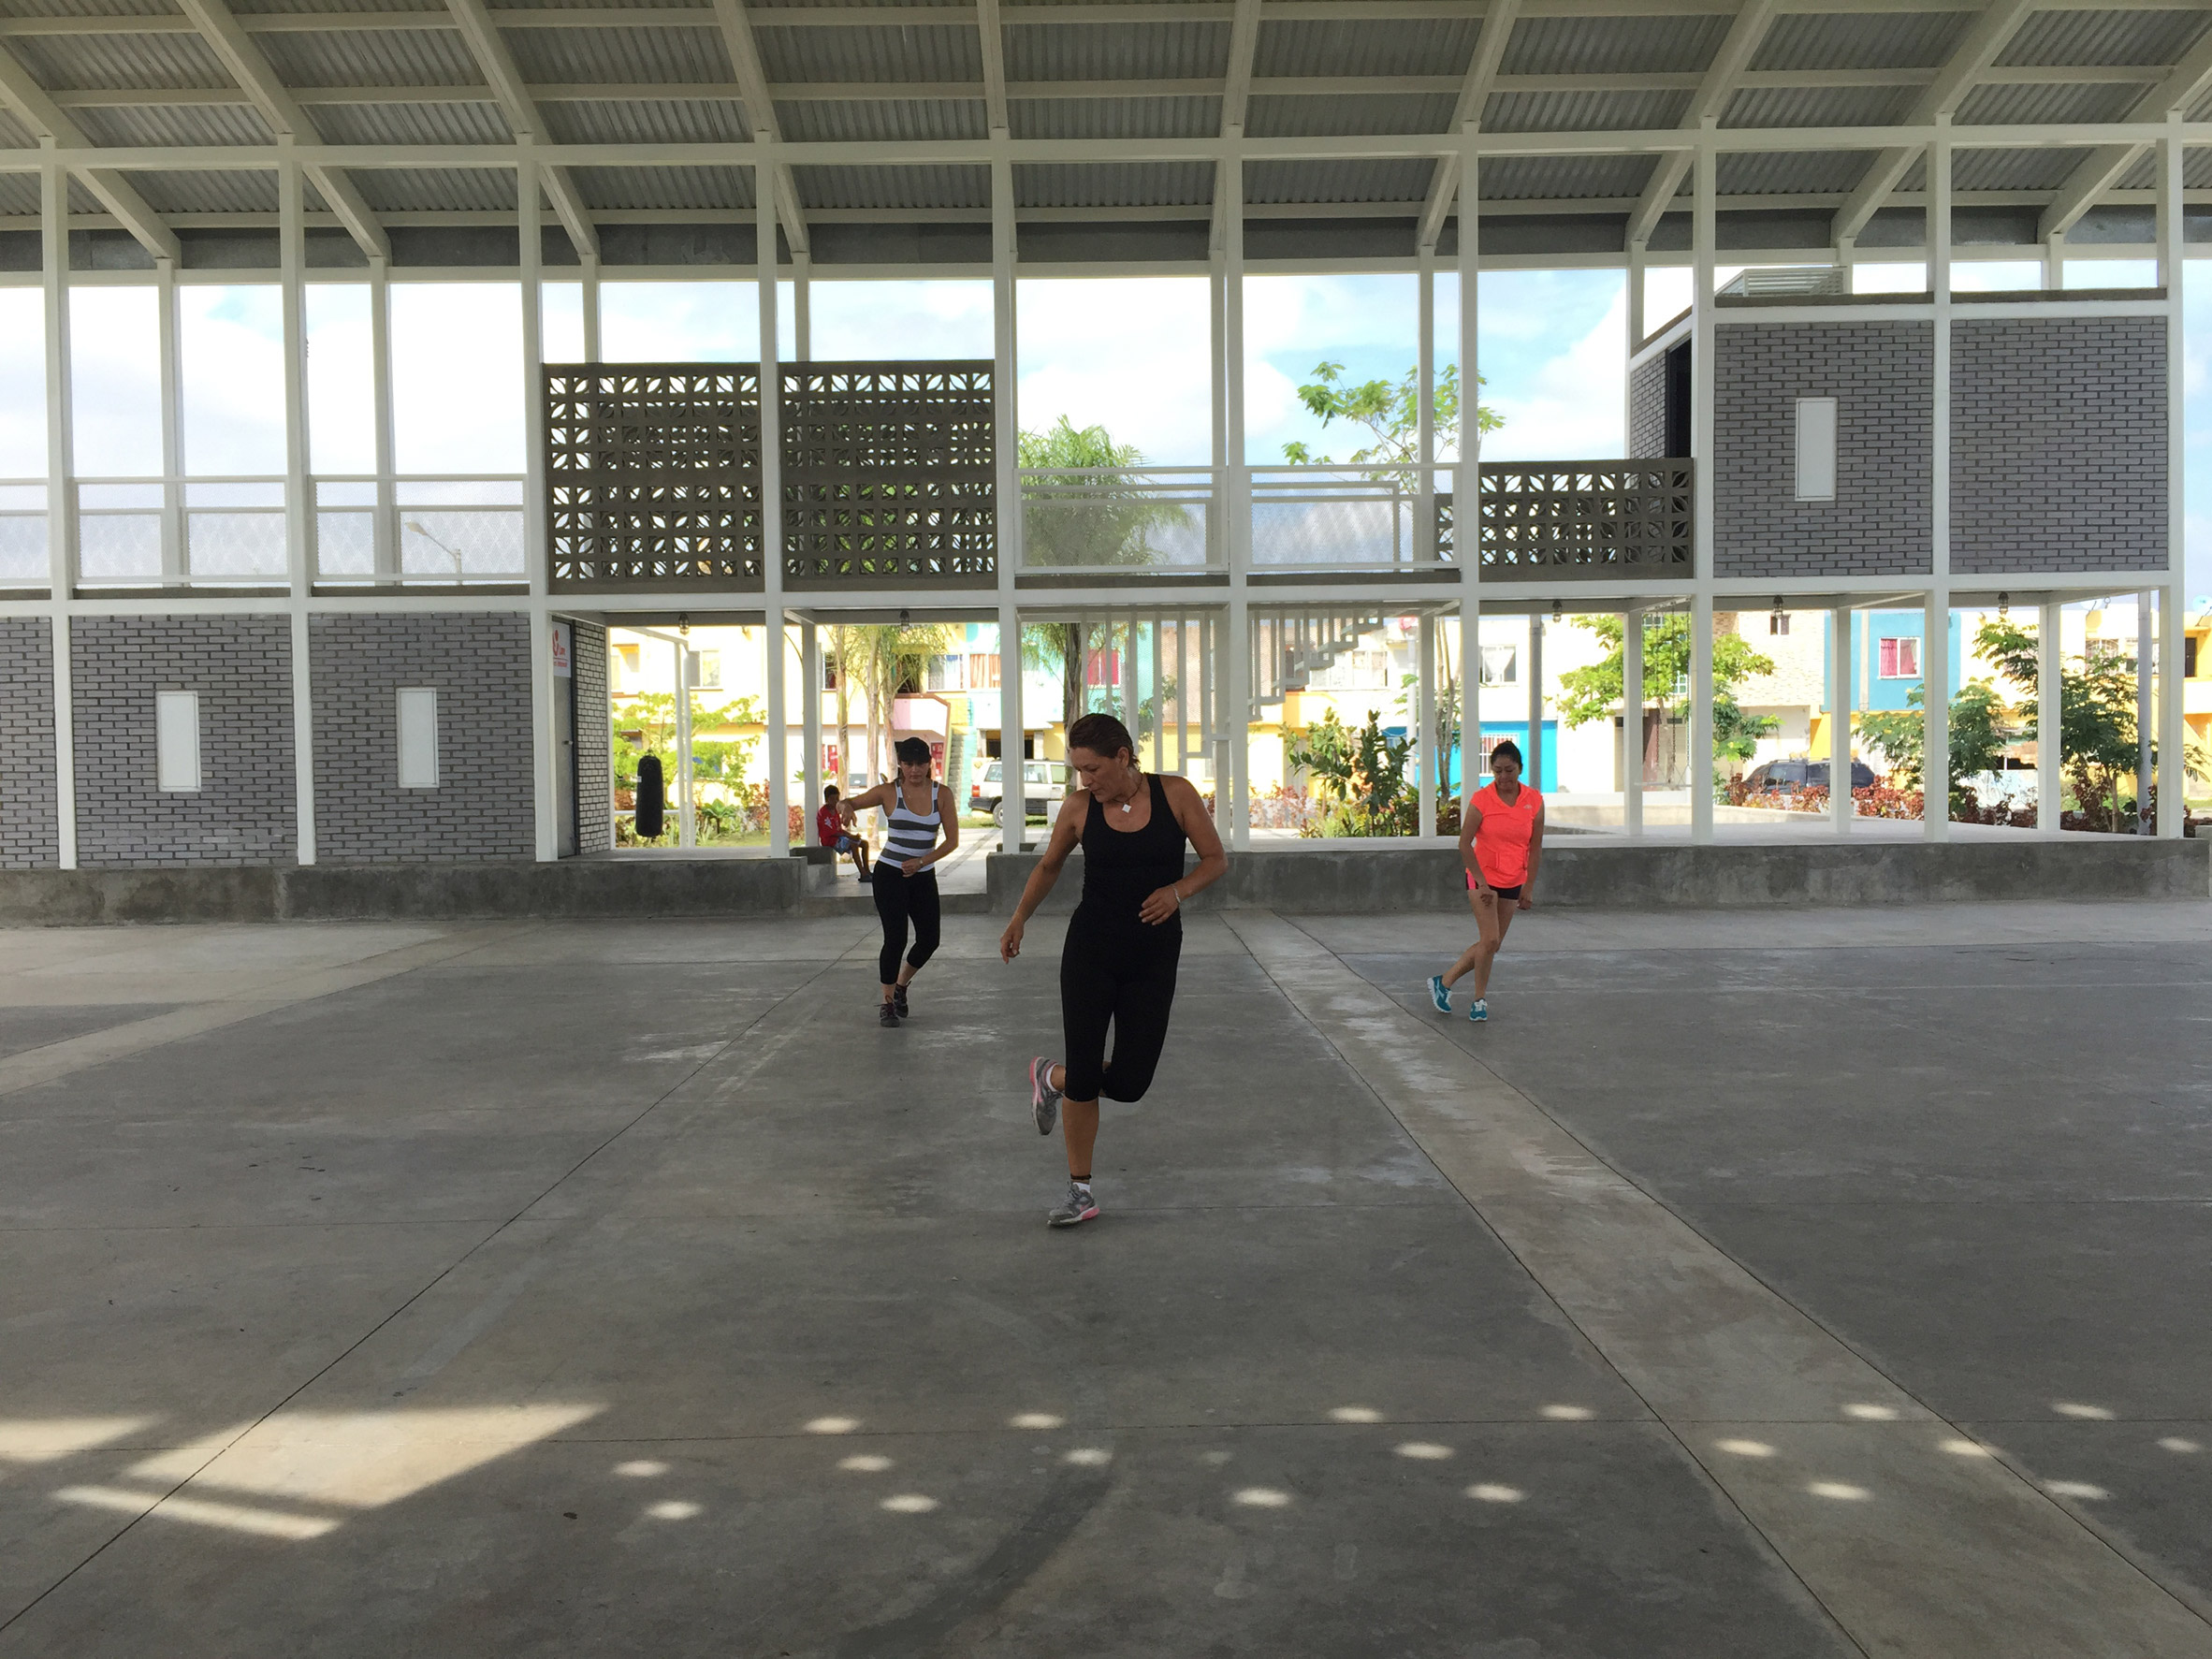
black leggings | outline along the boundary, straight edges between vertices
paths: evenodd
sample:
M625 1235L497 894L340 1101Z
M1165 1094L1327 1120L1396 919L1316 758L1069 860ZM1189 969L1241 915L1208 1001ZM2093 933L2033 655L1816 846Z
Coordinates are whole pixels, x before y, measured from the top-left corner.
M1168 1030L1174 994L1182 930L1147 927L1139 936L1083 931L1070 927L1064 951L1060 974L1066 1059L1065 1096L1073 1100L1105 1098L1129 1103L1142 1099L1151 1084ZM1110 1064L1105 1055L1109 1021L1114 1030L1114 1053Z
M913 946L906 954L908 964L918 971L938 950L940 939L940 900L934 870L926 869L910 878L895 863L888 858L876 862L872 895L883 929L883 942L879 960L880 983L895 983L901 952L906 950L910 918L912 924Z

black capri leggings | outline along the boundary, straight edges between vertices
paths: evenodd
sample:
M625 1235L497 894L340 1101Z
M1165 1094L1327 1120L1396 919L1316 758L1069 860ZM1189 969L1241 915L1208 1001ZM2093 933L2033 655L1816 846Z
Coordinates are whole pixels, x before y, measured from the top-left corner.
M1107 1098L1127 1103L1142 1099L1151 1084L1168 1031L1179 962L1181 929L1146 928L1139 936L1080 934L1071 927L1064 951L1060 974L1066 1059L1065 1097L1078 1101ZM1105 1053L1109 1022L1113 1026L1114 1052L1110 1064Z
M879 860L874 868L873 897L883 928L883 941L879 959L880 983L895 983L902 950L910 966L918 970L933 956L940 942L940 900L935 871L927 869L909 878L890 860ZM914 942L910 951L906 950L910 919Z

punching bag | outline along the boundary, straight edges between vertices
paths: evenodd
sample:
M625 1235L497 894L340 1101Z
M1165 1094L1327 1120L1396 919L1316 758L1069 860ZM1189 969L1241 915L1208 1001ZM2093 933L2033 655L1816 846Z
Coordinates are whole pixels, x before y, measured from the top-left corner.
M637 837L644 840L657 839L664 830L665 793L662 764L658 757L649 754L641 758L639 763L635 804L634 826Z

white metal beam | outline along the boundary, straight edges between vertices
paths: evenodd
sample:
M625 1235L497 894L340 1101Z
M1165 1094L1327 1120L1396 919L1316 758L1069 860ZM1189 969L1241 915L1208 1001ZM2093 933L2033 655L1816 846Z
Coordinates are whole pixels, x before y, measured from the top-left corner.
M1009 95L1004 64L1004 39L998 0L979 0L976 9L983 78L982 92L986 105L987 129L996 136L1010 131L1007 105Z
M61 110L13 54L0 47L0 102L21 117L37 138L51 140L57 148L90 148L89 140L73 120ZM129 232L157 258L178 263L181 257L176 235L121 173L103 168L82 168L79 172L89 189Z
M1746 67L1777 15L1776 0L1746 0L1704 75L1681 124L1692 130L1722 115L1745 76ZM1631 247L1648 242L1654 226L1676 196L1692 158L1683 153L1659 158L1628 224L1624 241Z
M1461 87L1452 120L1453 131L1463 130L1471 123L1477 126L1521 9L1521 0L1491 0L1473 54ZM1417 246L1434 248L1459 183L1461 161L1457 153L1447 151L1433 164L1429 191L1419 223ZM1463 223L1461 236L1469 235L1470 227Z
M447 0L448 9L458 24L465 44L500 104L510 127L520 137L541 138L548 136L535 104L499 30L480 0ZM600 247L592 221L568 169L555 165L542 169L542 186L578 256L596 256Z
M775 141L781 138L773 95L753 33L754 16L741 0L713 0L712 14L732 64L750 126L758 140ZM791 167L779 160L765 170L787 242L795 257L810 254L807 222Z
M182 11L277 134L310 145L320 138L319 133L224 0L177 0ZM308 165L305 176L365 253L373 257L389 258L389 242L381 226L352 182L336 167Z
M1223 140L1241 142L1249 102L1262 9L1260 0L1236 0L1232 21L1226 78L1222 96L1220 131ZM1233 151L1218 159L1213 200L1211 249L1218 254L1230 245L1227 217L1232 203L1241 227L1236 240L1241 254L1244 187L1242 153Z
M2111 145L2099 147L2074 168L2039 221L2038 240L2062 235L2151 148L2147 146ZM2163 120L2170 114L2184 113L2212 86L2212 31L2208 31L2196 46L2130 110L2129 120Z
M1967 95L1989 68L2020 26L2036 8L2039 0L1991 0L1914 107L1909 124L1921 124L1956 112ZM1853 240L1912 166L1920 146L1888 148L1879 153L1831 222L1831 240L1839 247Z

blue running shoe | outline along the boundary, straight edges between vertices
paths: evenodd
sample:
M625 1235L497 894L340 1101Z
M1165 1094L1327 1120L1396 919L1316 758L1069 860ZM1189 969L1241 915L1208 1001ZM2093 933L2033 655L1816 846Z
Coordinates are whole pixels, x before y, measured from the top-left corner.
M1450 993L1441 975L1429 978L1428 988L1433 1004L1438 1011L1448 1013L1451 1011Z
M1471 1005L1468 1014L1469 1021L1477 1023L1486 1022L1489 1016L1489 1011L1486 998L1478 997Z

